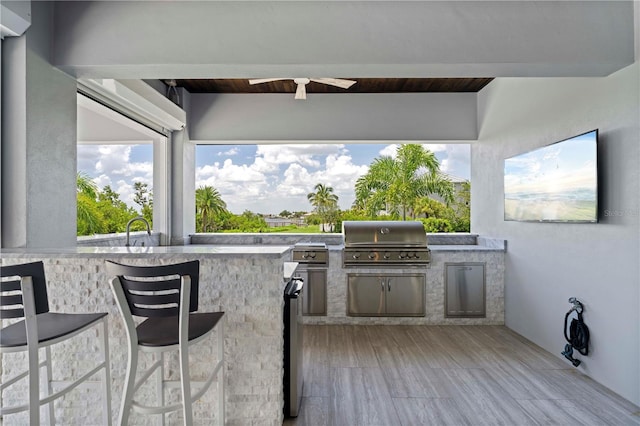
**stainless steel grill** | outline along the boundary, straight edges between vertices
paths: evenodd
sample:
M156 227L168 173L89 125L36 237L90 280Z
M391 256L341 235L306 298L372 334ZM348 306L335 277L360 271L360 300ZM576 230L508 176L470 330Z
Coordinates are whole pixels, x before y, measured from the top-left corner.
M428 265L430 261L430 251L427 245L427 237L422 223L417 221L343 221L344 246L343 257L343 265L347 267L361 265L397 266L415 266Z

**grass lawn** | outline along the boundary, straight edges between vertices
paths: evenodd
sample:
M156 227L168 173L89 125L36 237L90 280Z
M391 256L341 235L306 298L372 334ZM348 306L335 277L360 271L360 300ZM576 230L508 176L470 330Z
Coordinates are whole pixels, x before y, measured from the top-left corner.
M307 225L309 226L293 227L280 227L270 228L268 232L273 233L321 233L319 225Z

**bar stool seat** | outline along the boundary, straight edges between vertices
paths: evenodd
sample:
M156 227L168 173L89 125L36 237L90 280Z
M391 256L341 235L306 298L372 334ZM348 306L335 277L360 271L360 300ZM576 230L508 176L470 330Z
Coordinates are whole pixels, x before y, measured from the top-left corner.
M0 296L0 319L13 319L17 321L0 329L0 354L27 352L28 368L3 381L0 387L0 393L24 379L28 379L28 402L21 405L0 407L0 415L4 416L21 412L29 412L29 424L36 425L40 424L40 406L48 404L47 416L49 425L55 423L53 402L100 372L103 384L103 424L111 426L111 409L107 313L55 313L49 311L44 265L42 261L30 263L6 266L1 267ZM52 387L53 375L51 361L51 346L69 339L95 326L102 325L98 329L102 359L89 371L77 378L72 378L68 384L55 393ZM40 396L40 371L42 367L46 367L47 395ZM39 352L41 348L45 348L45 355L41 361Z
M61 338L66 339L70 336L82 331L86 328L92 326L101 319L107 316L107 313L84 314L71 314L46 312L38 315L37 329L38 337L38 342L41 346L48 344L55 344ZM26 327L24 320L2 328L0 335L0 345L7 353L9 348L23 347L27 345Z
M224 426L224 312L198 312L199 260L169 265L143 266L124 265L106 260L106 269L112 277L110 285L122 318L127 336L128 352L127 367L120 411L119 424L124 425L128 424L131 410L146 414L161 414L160 423L164 425L164 413L182 410L184 426L193 425L192 403L202 397L217 376L218 402L217 422ZM192 392L189 365L189 347L201 341L211 334L217 329L217 361L211 365L208 376L199 387ZM165 405L164 389L167 384L176 380L166 380L164 376L164 354L168 351L179 351L181 402ZM155 373L158 404L148 405L135 399L134 394ZM158 358L145 371L137 372L140 352L159 354ZM137 324L132 317L145 318Z
M167 347L179 344L179 317L165 317L163 318L149 318L145 320L137 326L138 344L142 346L157 347ZM189 333L188 340L193 343L197 339L209 333L218 323L222 318L225 313L219 312L213 312L211 313L200 313L196 315L189 315Z

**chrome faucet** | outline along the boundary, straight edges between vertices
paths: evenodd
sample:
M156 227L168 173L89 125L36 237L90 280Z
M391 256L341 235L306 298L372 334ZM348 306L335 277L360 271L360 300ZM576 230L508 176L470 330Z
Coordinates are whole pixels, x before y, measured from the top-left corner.
M149 223L145 218L141 216L136 217L129 220L126 226L126 242L125 246L128 247L130 246L130 227L132 223L139 220L139 221L143 221L146 225L148 235L151 236L151 232Z

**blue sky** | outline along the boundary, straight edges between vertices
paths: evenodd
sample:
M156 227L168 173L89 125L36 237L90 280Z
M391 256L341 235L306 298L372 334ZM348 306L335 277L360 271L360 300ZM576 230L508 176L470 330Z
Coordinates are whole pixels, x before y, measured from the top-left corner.
M375 158L384 155L394 156L397 144L295 144L291 145L199 145L196 151L196 186L211 185L220 192L230 211L238 214L246 210L266 214L276 214L284 210L295 211L308 211L312 208L305 197L318 182L331 186L339 197L339 208L348 209L354 199L353 189L357 178L365 174ZM151 163L152 149L150 145L127 146L123 145L94 146L90 145L78 145L78 170L87 173L101 188L108 184L121 195L122 200L133 206L133 182L140 181L152 185ZM469 144L425 144L439 159L442 171L461 178L470 179Z

